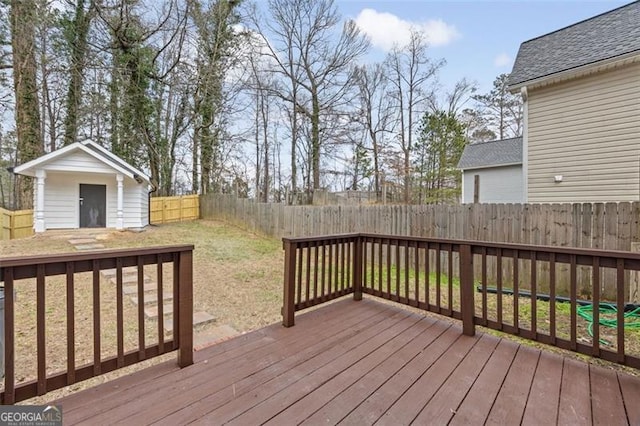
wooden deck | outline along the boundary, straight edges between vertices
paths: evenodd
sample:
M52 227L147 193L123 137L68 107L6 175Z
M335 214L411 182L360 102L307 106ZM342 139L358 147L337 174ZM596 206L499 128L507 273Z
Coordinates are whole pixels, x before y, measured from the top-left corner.
M85 423L92 424L142 424L157 423L171 425L191 423L251 425L265 423L276 425L289 424L448 424L640 424L640 378L584 363L481 333L473 337L463 336L459 325L411 313L406 310L371 300L343 300L296 317L296 325L288 329L276 324L196 352L194 365L179 370L174 362L164 363L56 401L62 405L65 424Z

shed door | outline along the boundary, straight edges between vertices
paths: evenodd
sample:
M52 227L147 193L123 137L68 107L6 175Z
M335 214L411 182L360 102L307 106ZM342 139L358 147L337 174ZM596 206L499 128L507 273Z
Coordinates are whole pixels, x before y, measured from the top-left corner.
M80 228L91 228L106 227L106 185L80 184L79 199Z

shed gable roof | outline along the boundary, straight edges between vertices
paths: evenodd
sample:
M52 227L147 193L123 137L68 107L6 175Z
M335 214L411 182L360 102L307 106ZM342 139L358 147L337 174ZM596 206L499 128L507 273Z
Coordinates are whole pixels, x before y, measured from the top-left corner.
M458 166L459 169L471 169L491 167L522 164L522 137L514 138L475 143L466 146L461 156Z
M13 173L29 176L35 176L35 170L44 166L47 164L63 157L79 151L87 154L118 172L133 179L145 181L150 184L150 178L144 173L129 164L114 154L102 147L90 141L74 143L25 163L14 168Z
M513 88L526 82L625 55L640 54L640 1L636 1L629 4L558 30L522 43L518 52L509 81L509 86Z

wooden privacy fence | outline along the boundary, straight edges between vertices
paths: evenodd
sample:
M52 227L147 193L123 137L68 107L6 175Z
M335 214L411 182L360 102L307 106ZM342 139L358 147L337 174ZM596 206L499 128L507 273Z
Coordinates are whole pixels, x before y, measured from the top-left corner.
M0 208L0 215L2 230L1 228L0 240L7 240L19 238L24 238L33 235L33 210L25 210L11 211Z
M150 223L155 224L159 224L184 221L195 220L200 217L199 204L199 195L189 195L187 196L159 197L152 197L150 204Z
M630 251L640 251L640 202L555 204L476 204L454 205L387 205L365 206L291 206L261 203L226 195L209 194L201 198L202 217L222 219L252 231L278 237L298 237L359 232L446 239L458 239L504 243ZM640 302L640 275L625 272L626 293L629 301ZM577 274L579 292L588 298L591 290L588 274L579 266ZM567 268L559 267L557 279L558 291L565 296L569 290L569 273ZM615 297L608 283L615 278L611 272L603 273L601 290L606 298ZM545 264L538 267L541 287L546 288L548 284ZM512 277L513 263L507 261L500 266L504 277ZM490 259L488 265L489 277L495 281L497 270L496 259ZM526 273L528 265L519 265Z
M0 396L0 404L11 404L178 349L178 364L182 367L193 363L193 334L192 245L183 245L137 249L109 250L83 253L5 258L0 259L0 279L4 286L4 337L3 348L4 370L4 388ZM163 300L163 276L168 275L166 281L173 296L173 337L165 338L162 320L158 320L157 325L145 332L145 266L157 272L157 300ZM137 276L135 282L139 304L133 315L127 317L123 299L124 268L136 268ZM34 316L16 315L22 310L14 294L35 294ZM100 274L109 268L115 271L115 289L108 283L101 282ZM34 380L16 383L16 378L25 376ZM66 342L60 353L53 352L60 342ZM25 338L35 329L35 341ZM93 356L80 356L88 347ZM37 367L25 372L25 364ZM20 303L28 303L30 298L22 297ZM56 315L57 309L64 309L63 313ZM17 349L22 349L21 355L16 356ZM135 346L132 350L126 350L126 346ZM158 318L163 318L161 307ZM62 282L56 281L56 277L62 277ZM66 364L59 361L66 358ZM57 331L50 335L53 328Z
M462 320L464 333L473 336L476 324L536 341L634 367L640 369L640 307L626 304L624 275L640 273L640 253L497 243L370 234L342 234L317 237L283 238L285 254L283 325L293 326L295 312L352 293L357 301L367 294L457 319ZM578 268L585 268L591 288L589 300L579 300ZM499 267L495 282L489 279L488 266L491 259L499 264L507 261L515 265L507 278ZM563 303L558 296L558 276L561 269L567 269L569 274L569 294ZM601 295L602 276L612 272L613 300L605 304ZM546 265L545 273L548 286L543 295L538 284L542 276L538 272L542 264ZM523 281L527 282L526 288L519 285Z
M637 250L634 245L640 242L640 202L553 204L475 204L453 205L385 205L363 206L289 206L273 203L260 203L227 195L209 194L200 198L202 218L216 218L233 222L249 230L277 237L296 237L363 232L436 238L464 239L482 241L619 250Z

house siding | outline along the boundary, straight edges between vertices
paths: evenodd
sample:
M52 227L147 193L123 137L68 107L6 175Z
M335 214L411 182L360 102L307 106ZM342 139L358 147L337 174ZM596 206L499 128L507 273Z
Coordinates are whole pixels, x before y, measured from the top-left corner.
M587 202L636 201L640 199L640 63L529 91L528 104L528 157L527 184L529 202ZM553 181L556 175L562 175L562 182Z
M144 221L144 216L147 214L146 209L142 202L143 194L146 198L146 189L147 185L143 184L139 184L130 178L125 177L124 182L123 216L125 228L139 228L147 225Z
M463 203L473 203L474 199L474 187L475 175L480 175L480 186L479 203L522 203L524 200L522 167L519 165L494 167L479 169L471 169L463 171Z
M140 185L140 206L141 210L140 217L140 222L141 220L140 226L145 226L149 225L149 189L148 185Z
M106 228L112 228L116 226L116 186L115 175L101 175L66 173L48 173L45 183L45 223L47 229L66 229L79 227L79 184L106 185Z
M80 184L106 185L106 228L115 228L117 216L117 187L116 174L112 169L110 174L69 173L59 172L48 172L45 184L45 223L47 229L67 229L79 227L79 188ZM140 216L144 214L140 200L142 192L146 191L146 185L140 184L125 176L124 181L123 217L125 228L137 228L145 225Z
M62 172L77 172L114 174L115 170L107 164L84 152L80 151L75 151L43 165L42 168L48 172L53 172L57 171Z

